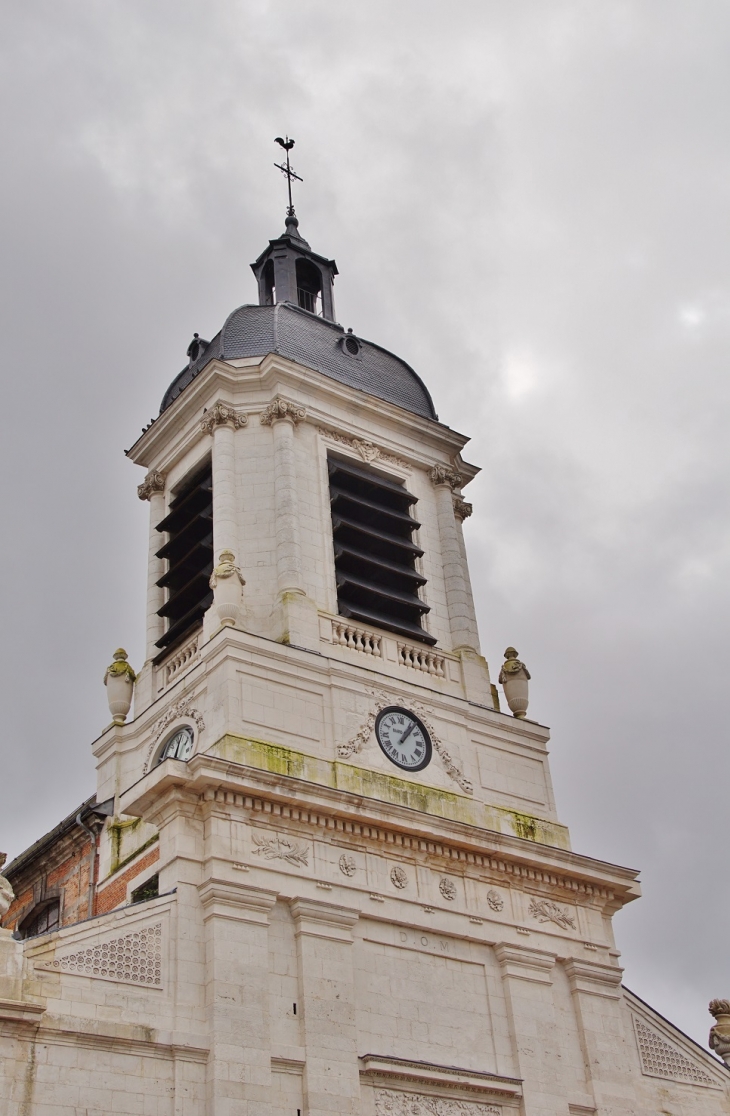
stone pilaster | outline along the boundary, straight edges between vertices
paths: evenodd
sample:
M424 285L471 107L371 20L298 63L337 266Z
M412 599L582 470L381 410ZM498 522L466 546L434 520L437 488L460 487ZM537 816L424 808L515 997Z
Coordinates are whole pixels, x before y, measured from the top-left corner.
M477 626L462 530L462 523L471 507L459 497L455 498L454 493L461 485L463 479L457 471L442 466L434 466L429 474L436 490L437 513L446 599L451 635L451 648L461 659L463 681L467 697L482 704L493 705L487 664L480 652Z
M209 878L199 889L205 930L206 978L206 1009L210 1042L210 1053L207 1066L206 1113L210 1116L269 1116L271 1101L271 1060L268 975L269 964L268 943L269 914L276 900L276 892Z
M214 551L216 560L223 550L229 550L238 556L236 501L235 432L247 424L247 417L226 404L219 401L207 411L201 422L201 430L213 436L212 468L213 482L213 523Z
M165 515L165 477L161 472L150 471L137 490L140 499L149 501L150 507L148 556L146 648L146 660L153 659L160 649L156 647L156 642L164 634L164 618L158 615L158 610L164 605L165 593L156 583L164 574L164 560L156 556L157 551L162 547L164 540L157 527Z
M495 949L501 972L518 1076L523 1079L524 1111L527 1116L568 1116L568 1102L562 1077L559 1022L556 1017L553 993L553 972L557 955L545 951L501 943Z
M633 1041L633 1037L625 1034L621 1005L621 981L623 969L616 966L570 958L564 963L573 1001L589 1086L592 1090L597 1111L628 1112L635 1110L636 1084L634 1074L635 1054L627 1048L627 1040Z
M305 1110L308 1116L360 1116L360 1092L352 929L360 915L356 910L302 898L295 898L291 903L297 945L302 1021L306 1054L304 1085Z
M300 537L297 487L295 433L296 426L305 418L306 410L297 404L278 396L265 408L260 417L261 424L272 426L274 442L274 468L276 535L276 559L278 599L282 614L283 641L300 646L319 647L319 633L316 606L307 598L304 582Z

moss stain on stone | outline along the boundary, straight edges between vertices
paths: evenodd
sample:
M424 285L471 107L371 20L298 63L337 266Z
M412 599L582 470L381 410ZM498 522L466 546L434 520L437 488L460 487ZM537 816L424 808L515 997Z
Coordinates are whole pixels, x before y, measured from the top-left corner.
M512 821L514 830L517 836L526 840L537 841L537 836L538 822L534 817L511 810L510 814Z
M279 775L297 778L331 788L465 824L498 832L512 832L521 838L554 846L568 848L567 833L562 826L549 823L523 813L478 802L460 794L414 782L381 772L347 763L322 759L256 738L226 734L210 749L211 753L229 761Z
M112 850L110 875L117 871L121 864L126 862L133 857L126 857L122 862L121 851L122 843L124 836L138 828L142 823L142 818L132 818L127 820L121 821L114 820L108 827L108 832ZM136 856L139 849L132 855Z

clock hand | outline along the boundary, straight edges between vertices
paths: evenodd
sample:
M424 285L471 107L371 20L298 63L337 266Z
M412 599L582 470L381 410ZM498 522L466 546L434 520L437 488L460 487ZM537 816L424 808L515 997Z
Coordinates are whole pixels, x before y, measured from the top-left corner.
M401 737L398 743L402 745L407 738L415 727L415 722L412 721Z

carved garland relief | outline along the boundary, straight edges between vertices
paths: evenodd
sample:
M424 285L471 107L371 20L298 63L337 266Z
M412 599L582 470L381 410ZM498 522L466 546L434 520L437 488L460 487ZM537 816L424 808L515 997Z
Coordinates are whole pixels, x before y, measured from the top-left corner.
M405 471L411 471L408 463L402 459L385 451L370 440L347 436L329 428L319 427L317 432L322 436L338 444L346 446L359 454L366 463L378 462L392 465Z
M431 713L420 702L411 702L410 706L423 722L429 733L434 750L438 755L446 772L461 788L466 794L473 795L473 784L465 775L437 734L430 720ZM398 704L397 700L381 689L372 689L367 692L376 699L376 703L369 713L366 720L354 736L348 741L337 746L337 753L340 758L348 758L361 751L363 746L368 742L374 730L375 722L380 711L390 705Z
M143 774L147 774L154 751L164 732L171 723L178 718L187 717L193 720L199 732L204 731L205 723L202 715L198 709L192 706L192 697L182 697L171 706L153 725L151 742L148 748L146 759L143 768Z
M410 1092L406 1093L377 1089L375 1093L375 1107L377 1116L501 1116L502 1108L494 1105L441 1097L436 1097Z

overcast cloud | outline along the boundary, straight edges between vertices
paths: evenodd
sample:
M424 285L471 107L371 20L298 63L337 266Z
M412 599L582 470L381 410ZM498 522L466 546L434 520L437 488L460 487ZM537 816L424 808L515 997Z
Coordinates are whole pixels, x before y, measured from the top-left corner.
M627 984L704 1045L710 1022L707 1001L730 993L725 933L730 913L727 879L727 695L730 532L727 500L730 307L730 156L728 145L730 10L724 0L509 0L367 0L197 0L4 0L0 74L2 174L3 528L1 535L3 769L0 846L14 856L95 788L90 743L109 721L101 678L115 646L125 645L135 666L143 659L147 509L135 496L141 472L123 458L181 366L193 330L212 337L234 306L256 298L249 263L283 227L284 185L274 168L274 135L294 135L301 228L316 250L338 258L338 320L412 362L429 386L442 420L473 437L465 455L484 469L467 491L476 508L466 530L484 649L496 678L503 648L513 642L533 673L531 716L552 726L552 768L559 809L578 851L642 869L644 897L615 919Z

